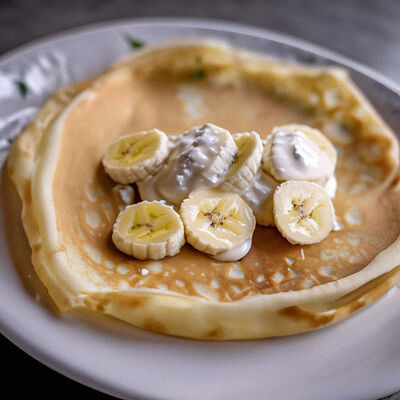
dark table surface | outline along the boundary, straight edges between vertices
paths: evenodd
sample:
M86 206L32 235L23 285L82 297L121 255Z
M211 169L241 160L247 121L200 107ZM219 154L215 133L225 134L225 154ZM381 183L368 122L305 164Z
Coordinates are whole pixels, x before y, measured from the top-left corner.
M379 71L400 84L400 0L295 0L289 1L265 0L199 0L195 1L175 0L144 0L140 1L128 0L76 0L62 1L40 0L0 0L0 55L32 40L60 31L92 23L115 19L165 16L207 18L219 19L238 22L269 29L298 37L339 52ZM49 369L28 356L0 335L1 363L3 370L0 386L0 399L82 399L112 399L112 398L76 383ZM393 394L390 399L400 399L400 394Z

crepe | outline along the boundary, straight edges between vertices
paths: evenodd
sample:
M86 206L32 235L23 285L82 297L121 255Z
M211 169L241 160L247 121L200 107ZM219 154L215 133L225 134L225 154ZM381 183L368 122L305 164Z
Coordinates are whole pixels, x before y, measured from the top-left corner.
M23 203L22 220L32 251L32 261L36 272L61 313L76 308L86 308L115 317L139 327L166 334L206 340L250 339L293 334L326 326L339 321L376 300L400 280L400 209L400 190L397 181L399 151L397 139L350 80L345 70L296 65L274 60L211 40L191 40L146 47L95 78L56 92L12 146L8 161L8 171ZM264 138L274 126L289 123L305 123L320 129L336 146L339 154L337 170L338 189L334 204L341 229L320 243L308 246L290 245L274 228L256 227L251 251L241 261L220 263L186 245L178 255L155 262L136 260L118 251L111 241L111 229L122 204L112 182L101 167L101 160L109 144L120 136L133 132L157 128L172 136L208 121L234 132L255 130Z

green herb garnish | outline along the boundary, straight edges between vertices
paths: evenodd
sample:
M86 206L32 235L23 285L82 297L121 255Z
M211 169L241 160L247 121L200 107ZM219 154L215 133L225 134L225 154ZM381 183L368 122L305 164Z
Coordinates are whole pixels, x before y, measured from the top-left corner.
M28 87L25 82L21 81L17 81L16 84L22 97L24 97L26 96L28 91Z
M142 42L131 37L130 36L126 36L126 39L128 43L132 49L140 48L140 47L144 46L144 42Z
M190 73L190 77L194 79L204 79L206 75L206 71L202 69L198 69Z

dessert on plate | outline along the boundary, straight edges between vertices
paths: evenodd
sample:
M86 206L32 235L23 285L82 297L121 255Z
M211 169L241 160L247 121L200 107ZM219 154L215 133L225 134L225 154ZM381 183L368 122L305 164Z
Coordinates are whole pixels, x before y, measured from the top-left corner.
M93 79L57 91L13 144L8 161L8 171L23 203L22 221L30 244L34 269L61 313L76 308L86 308L118 318L136 326L166 334L206 340L247 339L286 335L320 328L339 321L378 299L400 280L400 221L398 173L399 155L398 140L342 69L304 66L275 60L211 40L192 40L148 46Z

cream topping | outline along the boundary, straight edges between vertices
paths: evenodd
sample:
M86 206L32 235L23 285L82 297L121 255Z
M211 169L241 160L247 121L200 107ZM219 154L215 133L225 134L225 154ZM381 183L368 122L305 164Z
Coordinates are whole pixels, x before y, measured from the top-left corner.
M303 132L297 131L293 132L284 130L275 133L272 142L271 155L274 167L273 174L278 180L316 180L333 174L334 170L334 165L323 150L321 150L315 142L306 136Z
M216 133L220 128L212 124L208 123L205 125L191 129L180 136L170 154L164 166L154 178L155 192L160 194L163 198L172 203L177 203L177 199L181 201L189 195L192 191L202 188L215 188L221 184L230 165L217 165L213 162L218 158L224 159L228 158L233 160L234 153L225 144Z
M124 209L126 205L129 205L133 203L135 197L133 188L129 185L117 184L112 190L113 194L116 198L118 202L119 203L120 203L119 207L120 211Z
M332 231L334 231L334 232L342 230L344 227L343 223L341 223L338 219L336 215L335 215L333 223Z
M271 177L265 173L260 169L257 173L251 186L247 188L245 192L241 194L242 197L252 209L254 213L262 212L264 208L266 202L272 201L272 198L274 191L279 184Z
M327 192L332 200L333 198L334 200L336 192L337 188L337 180L334 174L329 179L324 187L324 188Z
M158 193L157 188L155 184L155 178L151 176L148 177L141 181L136 182L139 193L142 201L147 200L147 201L160 200L158 201L163 200L162 196Z
M229 261L235 261L239 260L245 256L249 251L252 245L252 239L250 238L239 246L235 248L227 250L211 257L218 261L228 262Z

